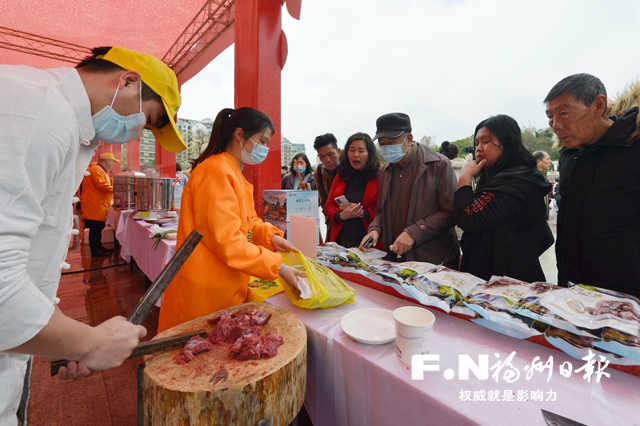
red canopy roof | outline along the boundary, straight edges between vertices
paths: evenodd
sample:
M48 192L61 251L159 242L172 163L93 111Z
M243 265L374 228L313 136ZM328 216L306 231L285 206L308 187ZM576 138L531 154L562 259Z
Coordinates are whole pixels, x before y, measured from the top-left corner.
M133 1L111 0L60 0L56 1L22 0L18 2L0 2L0 64L25 64L41 68L74 64L85 55L91 47L117 45L156 55L173 67L182 83L195 74L233 42L233 24L235 16L234 0L185 0L175 1L139 0ZM198 63L197 69L192 68L194 63Z

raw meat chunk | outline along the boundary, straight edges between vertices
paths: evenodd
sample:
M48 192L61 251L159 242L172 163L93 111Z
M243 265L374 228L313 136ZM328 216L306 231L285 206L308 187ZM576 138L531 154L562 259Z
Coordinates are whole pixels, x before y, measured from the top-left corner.
M187 342L182 350L174 356L175 362L182 365L186 365L189 361L193 359L195 354L205 351L211 350L213 348L213 344L207 339L199 336L195 336Z

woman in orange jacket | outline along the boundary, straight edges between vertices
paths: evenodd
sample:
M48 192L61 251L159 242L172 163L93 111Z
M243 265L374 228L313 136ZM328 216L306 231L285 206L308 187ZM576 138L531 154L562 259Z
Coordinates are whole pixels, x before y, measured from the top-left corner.
M176 325L246 301L249 295L248 286L250 275L271 281L280 276L291 285L295 285L298 276L305 276L301 272L283 264L282 256L274 251L296 250L294 246L282 237L283 233L274 226L261 220L255 211L253 197L253 186L243 176L243 164L259 164L266 158L270 139L275 129L268 116L252 107L221 110L214 123L209 144L194 164L190 179L183 192L178 230L179 247L194 228L203 234L203 238L163 295L158 328L158 333Z

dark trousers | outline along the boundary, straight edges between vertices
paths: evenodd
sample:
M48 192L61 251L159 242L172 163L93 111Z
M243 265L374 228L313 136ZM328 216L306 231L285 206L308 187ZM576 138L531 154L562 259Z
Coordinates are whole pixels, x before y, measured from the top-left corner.
M104 249L101 243L102 231L105 227L105 222L103 221L90 220L85 218L85 227L90 229L89 234L89 244L92 254L96 254Z

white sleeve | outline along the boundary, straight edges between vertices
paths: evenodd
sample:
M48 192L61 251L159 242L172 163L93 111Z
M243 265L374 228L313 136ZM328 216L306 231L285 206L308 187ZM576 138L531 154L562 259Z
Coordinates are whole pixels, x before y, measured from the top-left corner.
M51 197L51 191L57 191L53 184L60 173L61 166L67 159L68 135L50 124L57 121L58 126L68 126L68 112L59 106L60 94L53 93L45 87L36 84L16 83L16 79L0 76L0 151L6 160L0 168L0 351L19 346L34 337L48 322L54 310L53 303L32 281L28 273L29 256L32 240L41 227L56 226L57 218L47 213L52 209L42 206L46 196ZM45 269L46 265L29 265L29 267Z

